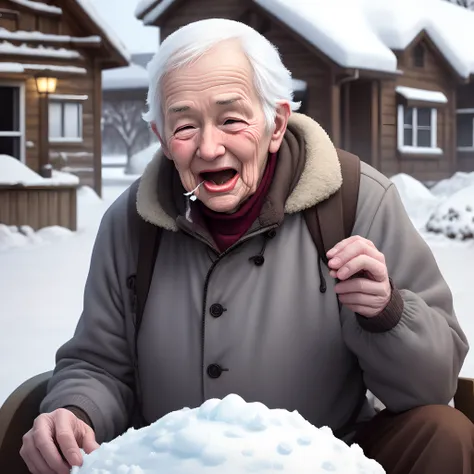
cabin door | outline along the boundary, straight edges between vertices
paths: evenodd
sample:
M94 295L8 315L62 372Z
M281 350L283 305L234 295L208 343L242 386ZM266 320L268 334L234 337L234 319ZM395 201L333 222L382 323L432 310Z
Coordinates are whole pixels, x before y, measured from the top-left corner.
M8 155L24 162L24 91L22 85L0 83L0 154Z
M356 81L348 82L341 84L341 130L342 148L359 156L361 159L369 164L373 164L373 145L374 121L377 121L377 117L374 117L374 110L372 102L373 98L373 85L371 80L357 80Z

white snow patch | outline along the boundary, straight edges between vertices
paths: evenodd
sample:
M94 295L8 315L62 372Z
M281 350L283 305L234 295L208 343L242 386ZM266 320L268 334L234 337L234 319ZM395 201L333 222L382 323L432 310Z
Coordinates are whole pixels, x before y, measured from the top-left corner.
M161 2L153 9L148 13L147 13L143 19L144 24L147 25L153 24L174 2L176 0L161 0Z
M66 35L47 34L37 31L23 31L19 30L15 31L10 31L4 28L0 28L0 39L23 41L28 42L28 41L37 40L62 43L63 42L91 42L100 43L102 39L98 36L82 37L74 37Z
M142 175L146 167L160 149L161 147L159 143L155 142L143 150L133 155L130 159L127 169L128 173L134 175Z
M431 188L431 193L436 196L440 198L444 198L448 197L452 195L458 191L469 186L474 185L474 172L469 173L465 172L456 172L451 178L440 181Z
M23 73L29 71L48 71L61 72L73 74L86 74L87 70L84 68L73 66L63 66L44 64L30 64L7 62L0 62L0 72Z
M103 90L135 89L142 89L147 90L149 86L149 78L147 70L141 66L136 64L132 64L127 67L104 70L102 73L102 86ZM145 99L145 93L144 95L144 101Z
M439 91L434 91L414 88L402 86L397 86L395 91L404 97L409 100L413 100L429 102L438 103L447 103L448 101L446 95Z
M335 437L329 427L316 428L295 411L291 412L283 409L270 409L258 402L246 403L239 395L231 394L221 400L212 399L193 409L185 408L168 414L149 426L140 430L131 430L109 443L105 443L90 455L85 455L83 466L73 468L70 474L110 474L114 473L127 474L212 474L218 472L234 474L252 471L256 472L275 471L291 474L323 474L329 472L345 474L384 474L384 470L376 461L368 459L358 445L349 446Z
M427 230L431 232L441 233L450 238L458 239L462 240L474 238L474 184L461 189L448 198L438 207L429 220L427 224Z
M430 191L424 184L409 175L401 173L392 177L391 181L395 184L405 208L413 223L417 229L421 229L425 227L430 216L440 201Z
M0 155L0 185L19 185L30 186L39 185L44 186L77 185L80 181L77 176L61 171L53 170L52 177L50 178L44 178L29 168L17 159L7 155Z
M29 8L36 11L41 12L45 12L60 15L62 14L62 9L58 7L46 4L42 2L35 1L29 0L9 0L12 2Z
M18 46L6 41L0 42L0 54L16 55L37 56L46 57L63 58L76 59L82 57L78 51L62 48L56 49L49 47L44 47L42 44L37 47L33 47L23 44Z
M146 10L147 10L153 5L157 3L157 0L139 0L134 13L136 17L141 17Z
M72 231L63 227L55 226L44 227L35 232L30 226L9 226L0 223L0 253L15 248L30 246L37 246L55 242L66 237L73 235Z

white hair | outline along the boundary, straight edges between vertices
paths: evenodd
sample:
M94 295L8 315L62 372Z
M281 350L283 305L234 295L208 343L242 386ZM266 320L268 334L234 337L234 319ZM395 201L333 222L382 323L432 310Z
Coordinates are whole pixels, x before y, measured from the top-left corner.
M243 51L249 61L254 73L254 85L262 106L268 131L273 129L278 101L288 101L292 110L297 111L301 103L293 101L293 86L291 73L283 64L277 48L263 36L254 29L243 23L231 20L216 18L194 22L182 27L166 38L162 43L158 51L147 66L149 77L149 87L147 99L148 111L143 116L146 121L155 123L159 132L163 134L164 120L161 85L163 77L169 72L184 66L196 60L216 45L224 41L235 39L239 41Z

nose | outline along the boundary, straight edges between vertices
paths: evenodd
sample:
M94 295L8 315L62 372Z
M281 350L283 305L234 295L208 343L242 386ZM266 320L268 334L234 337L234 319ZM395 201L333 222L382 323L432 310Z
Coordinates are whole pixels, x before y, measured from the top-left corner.
M212 126L205 126L202 130L198 147L197 152L197 156L204 160L211 161L225 154L225 148L222 142L221 138L221 134L219 130Z

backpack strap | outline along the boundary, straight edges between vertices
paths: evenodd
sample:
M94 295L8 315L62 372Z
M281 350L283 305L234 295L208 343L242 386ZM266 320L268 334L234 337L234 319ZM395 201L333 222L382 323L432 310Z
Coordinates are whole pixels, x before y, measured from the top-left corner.
M350 236L355 223L360 182L360 159L356 156L345 151L337 149L338 157L340 162L343 182L341 188L327 199L316 205L304 211L305 220L320 257L327 266L328 261L325 254L339 242Z
M129 277L129 287L132 291L132 309L134 310L135 322L135 352L138 334L150 288L154 270L157 255L161 239L162 229L144 220L138 213L136 205L138 189L140 182L140 178L131 185L128 200L128 206L129 222L131 226L136 226L138 233L138 248L137 265L135 274Z

